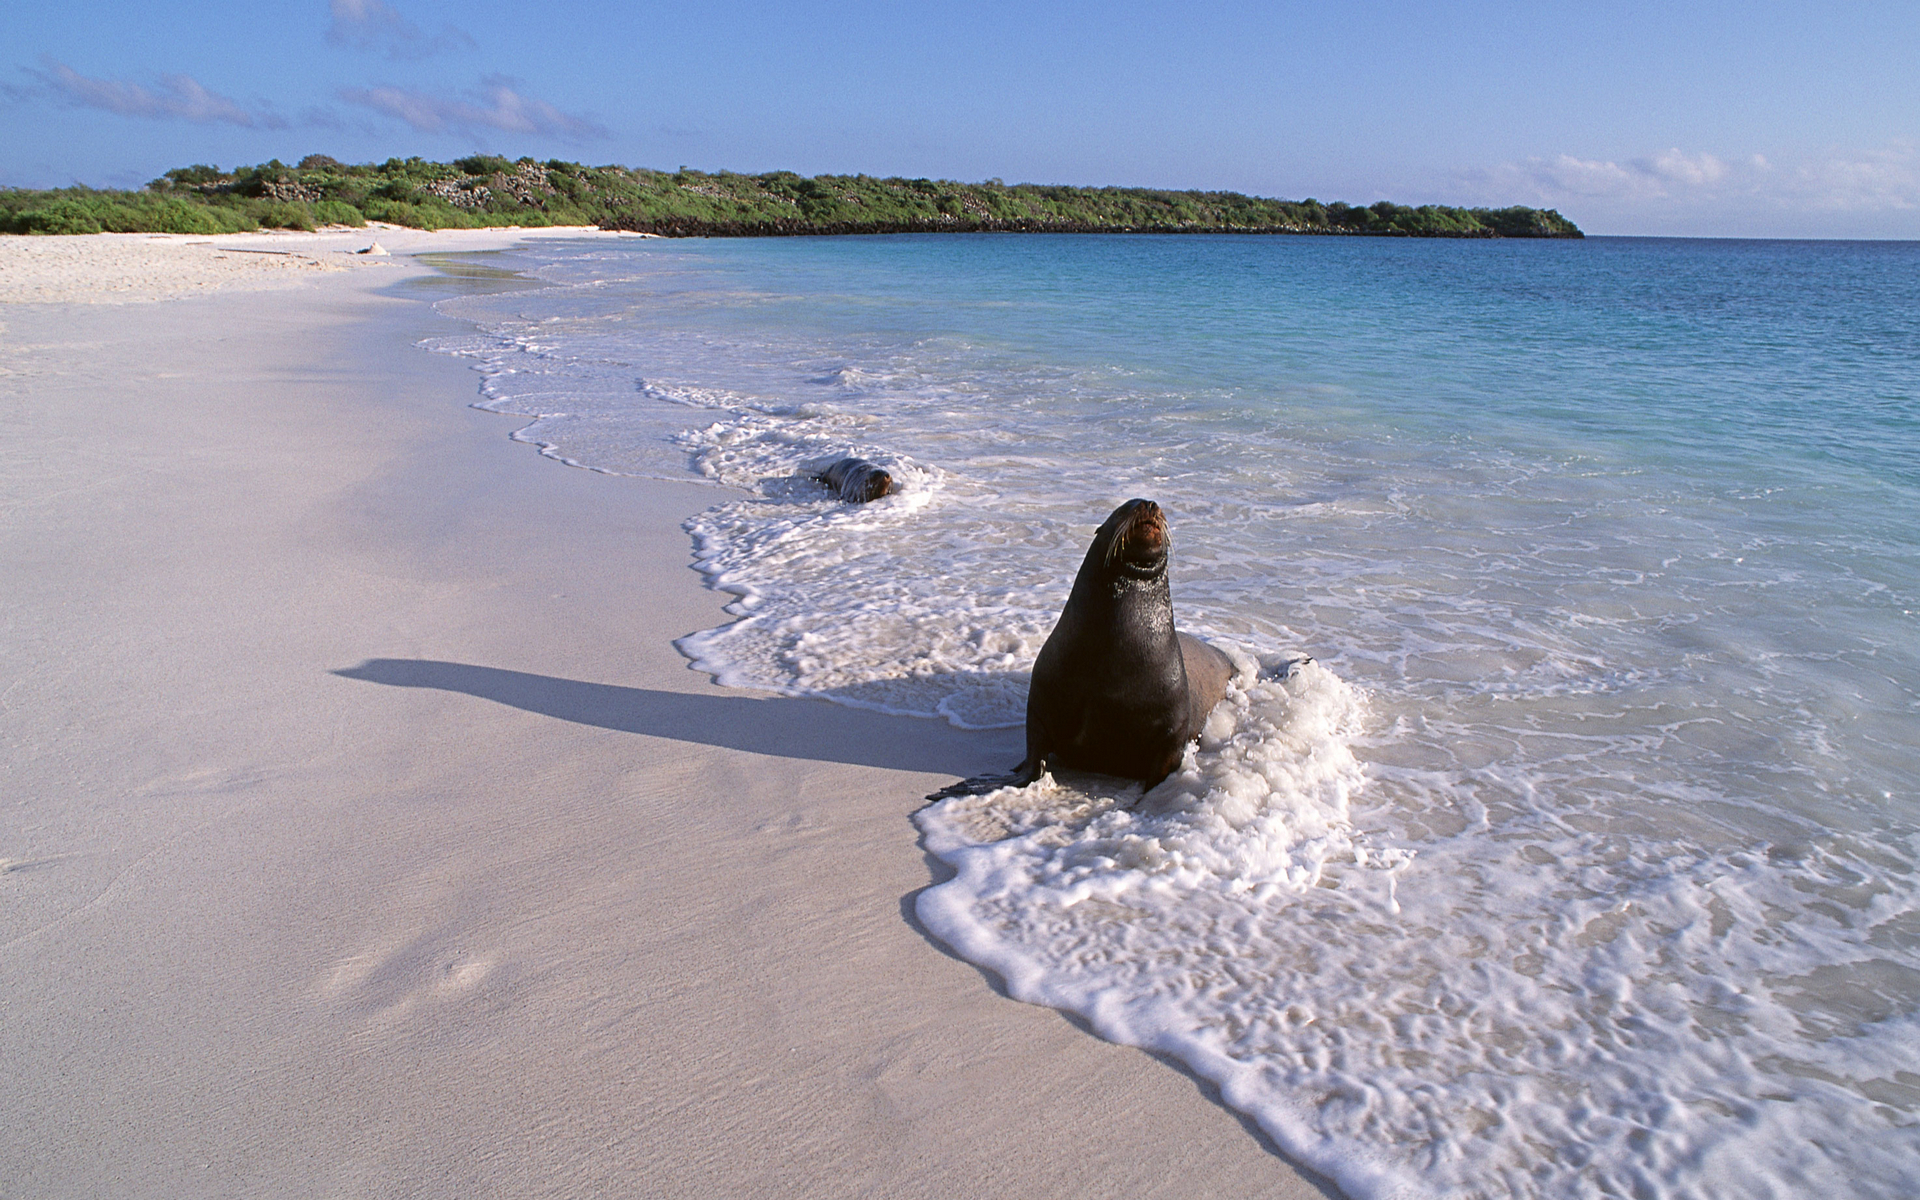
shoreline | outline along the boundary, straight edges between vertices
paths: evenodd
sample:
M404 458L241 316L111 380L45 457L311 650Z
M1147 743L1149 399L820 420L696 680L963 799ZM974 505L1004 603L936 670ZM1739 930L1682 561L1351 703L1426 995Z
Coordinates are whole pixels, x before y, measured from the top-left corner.
M12 819L0 826L0 985L11 999L0 1041L16 1082L0 1105L8 1182L29 1194L161 1193L487 1195L619 1193L694 1195L1323 1194L1178 1065L1094 1038L1071 1017L1005 999L1000 985L927 938L910 915L917 894L938 879L909 817L926 791L1006 753L1005 735L718 687L686 666L672 639L728 619L693 570L682 520L713 502L711 487L565 469L507 436L517 421L472 408L475 375L414 343L452 325L403 281L437 277L408 254L499 248L530 236L620 236L579 230L415 232L417 247L372 230L195 238L322 256L379 239L394 260L331 271L202 258L160 283L115 290L68 270L67 289L104 302L0 303L0 386L17 426L0 474L4 551L18 567L0 586L17 635L0 655ZM139 281L137 252L103 276Z
M1411 233L1399 231L1332 228L1286 225L1249 226L1149 224L1135 225L1068 222L1046 223L1022 220L998 221L967 219L856 223L852 222L706 221L665 218L595 226L598 230L667 238L856 236L914 234L964 235L973 234L1271 236L1390 238L1484 241L1515 240L1578 240L1569 235L1530 237L1484 232Z
M354 270L384 270L396 280L406 273L410 256L503 248L530 239L557 237L638 237L647 235L604 232L591 227L516 228L429 231L371 223L366 228L331 227L315 231L261 231L226 234L111 233L0 237L0 313L10 304L132 304L171 300L217 292L279 290L309 286L316 276ZM361 253L377 244L382 252Z

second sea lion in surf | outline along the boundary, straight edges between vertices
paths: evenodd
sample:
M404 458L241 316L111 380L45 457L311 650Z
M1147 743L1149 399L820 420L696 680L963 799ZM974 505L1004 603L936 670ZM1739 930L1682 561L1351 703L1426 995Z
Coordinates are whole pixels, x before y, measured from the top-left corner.
M936 793L936 797L1033 782L1051 768L1060 767L1135 779L1151 789L1179 766L1187 745L1198 737L1212 709L1224 698L1235 665L1223 652L1175 629L1167 573L1170 542L1163 514L1154 502L1135 498L1117 508L1098 530L1078 572L1068 599L1033 668L1026 713L1026 758L1010 776L981 776Z
M864 459L849 457L837 461L815 474L815 478L837 493L842 500L854 503L866 503L887 495L893 488L892 476L888 471Z

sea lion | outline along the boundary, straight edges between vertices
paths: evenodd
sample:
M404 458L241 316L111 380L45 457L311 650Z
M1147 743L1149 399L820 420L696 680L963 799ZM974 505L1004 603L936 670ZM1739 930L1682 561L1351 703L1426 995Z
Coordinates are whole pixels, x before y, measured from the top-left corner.
M1062 614L1041 650L1032 673L1026 713L1026 759L1008 776L978 776L934 795L956 795L998 786L1025 786L1055 766L1139 780L1150 789L1179 766L1187 745L1198 737L1211 710L1223 699L1235 666L1223 652L1175 629L1166 570L1170 543L1162 510L1152 501L1134 498L1117 508L1100 527L1080 567Z
M815 474L815 478L837 493L842 500L854 503L866 503L883 497L892 490L893 481L889 472L873 463L859 458L849 457L837 461Z

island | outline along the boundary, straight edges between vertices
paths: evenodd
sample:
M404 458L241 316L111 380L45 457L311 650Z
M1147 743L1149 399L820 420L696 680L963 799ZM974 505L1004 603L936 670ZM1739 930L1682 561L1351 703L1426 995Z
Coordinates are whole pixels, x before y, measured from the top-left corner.
M203 164L170 170L140 190L0 189L0 232L23 234L126 232L218 234L273 228L310 230L322 225L360 226L371 220L422 229L503 227L584 226L671 236L767 236L927 232L1207 233L1493 238L1581 238L1583 232L1556 211L1515 206L1497 209L1281 200L1227 192L957 181L852 175L670 171L476 155L441 164L416 157L350 166L326 155L309 155L291 167L277 160L227 171Z

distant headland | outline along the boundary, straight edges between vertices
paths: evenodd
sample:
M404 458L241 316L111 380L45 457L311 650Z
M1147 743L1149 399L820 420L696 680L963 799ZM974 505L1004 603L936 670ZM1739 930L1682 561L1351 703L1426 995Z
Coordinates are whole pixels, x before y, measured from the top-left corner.
M0 189L0 233L151 232L217 234L268 228L309 229L328 224L363 225L370 220L426 229L513 226L585 225L670 236L767 236L918 232L1227 233L1484 238L1581 238L1583 232L1556 211L1515 206L1500 209L1279 200L1222 192L954 181L772 172L756 175L584 166L573 162L474 156L440 164L415 157L358 166L311 154L292 167L277 160L227 171L203 164L168 171L141 191Z

